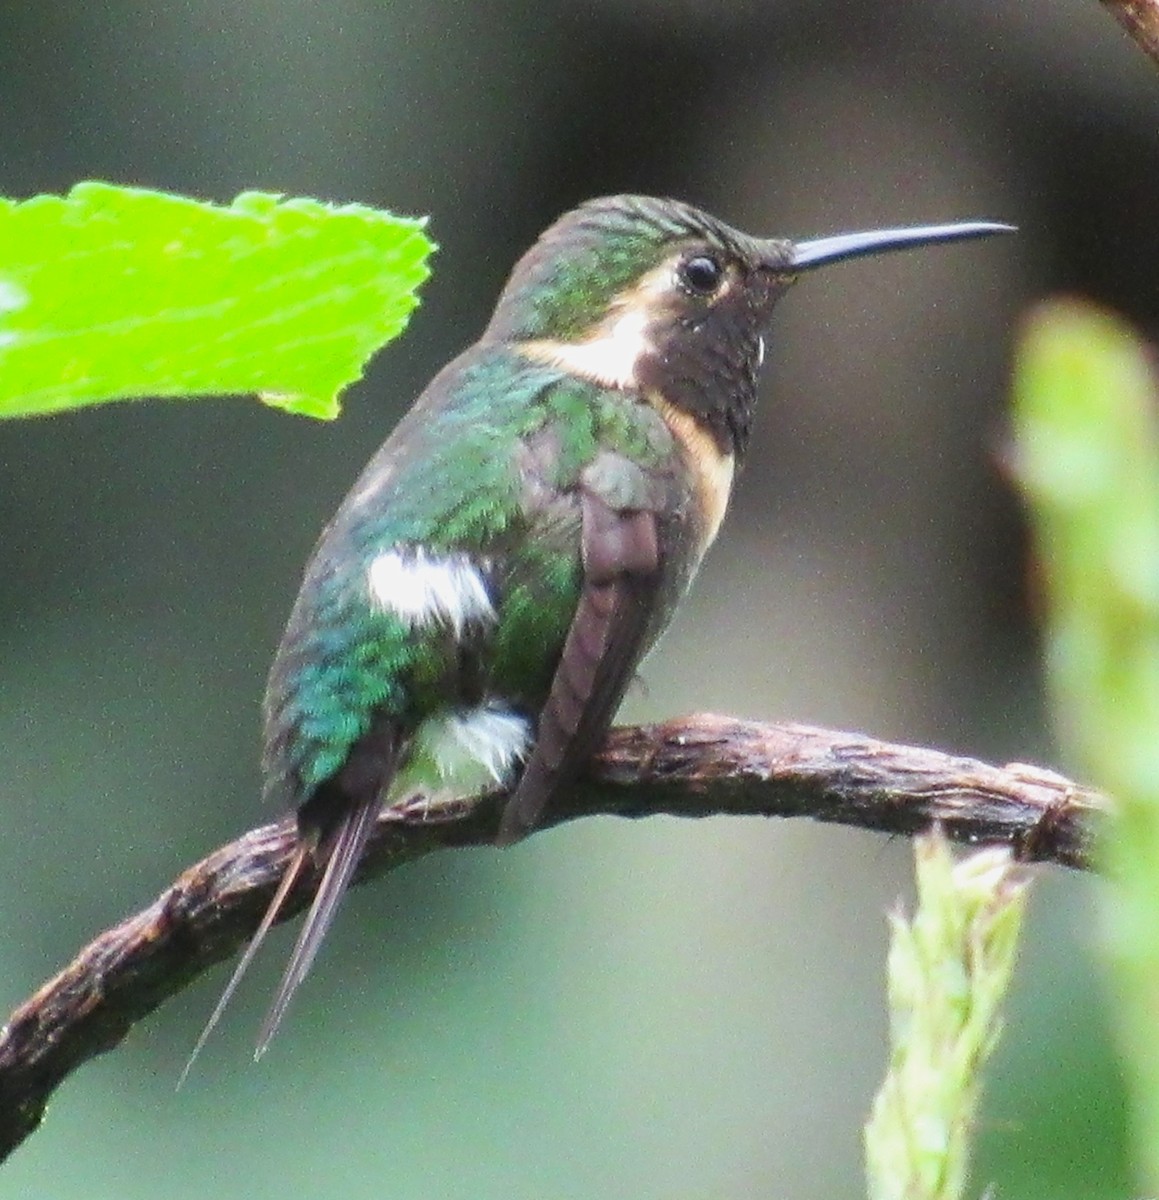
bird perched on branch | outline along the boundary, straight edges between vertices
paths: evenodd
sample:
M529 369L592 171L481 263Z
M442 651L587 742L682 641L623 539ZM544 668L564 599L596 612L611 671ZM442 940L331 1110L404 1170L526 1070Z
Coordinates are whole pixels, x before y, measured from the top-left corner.
M637 664L662 632L720 527L749 434L774 303L800 274L843 259L1000 232L1008 226L977 222L851 234L803 242L749 236L686 204L635 195L594 200L561 217L517 263L481 338L436 375L363 472L320 537L273 664L265 704L264 792L271 803L296 810L300 841L281 885L193 1053L197 1054L305 866L312 863L321 878L256 1049L262 1054L312 963L383 806L420 801L435 815L443 804L493 791L508 791L495 841L508 846L532 831L554 796L572 783L609 726Z

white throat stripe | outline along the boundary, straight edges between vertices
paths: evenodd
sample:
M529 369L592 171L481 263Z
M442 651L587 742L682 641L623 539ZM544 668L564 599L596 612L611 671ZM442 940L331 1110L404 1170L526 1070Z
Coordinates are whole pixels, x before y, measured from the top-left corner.
M653 346L647 335L648 316L641 308L629 308L598 329L593 337L574 343L544 340L528 342L522 348L527 355L547 364L561 369L601 386L628 390L637 387L637 370L640 359L653 352Z
M663 311L676 286L676 261L679 256L675 254L647 272L629 289L612 302L608 311L581 341L572 342L544 339L523 342L518 348L530 358L559 368L602 387L634 390L640 386L639 363L657 352L649 332L650 325Z

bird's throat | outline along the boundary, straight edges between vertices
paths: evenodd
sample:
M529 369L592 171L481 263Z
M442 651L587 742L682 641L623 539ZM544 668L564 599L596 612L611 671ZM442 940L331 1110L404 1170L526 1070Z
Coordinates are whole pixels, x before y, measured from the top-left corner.
M722 449L715 434L691 413L674 405L657 392L649 392L647 400L657 411L681 448L694 480L699 516L700 545L699 554L703 556L715 539L727 510L735 471L735 456L729 451Z

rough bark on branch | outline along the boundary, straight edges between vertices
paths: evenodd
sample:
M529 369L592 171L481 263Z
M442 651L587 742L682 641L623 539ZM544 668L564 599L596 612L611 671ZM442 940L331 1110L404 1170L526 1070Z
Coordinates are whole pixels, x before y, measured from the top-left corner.
M1102 4L1108 9L1144 53L1148 55L1155 64L1159 66L1159 0L1101 0Z
M1098 818L1109 809L1108 800L1049 771L1017 764L999 768L978 761L802 725L757 723L699 715L651 727L613 730L583 784L545 816L544 828L588 815L701 817L712 815L801 816L909 836L939 821L949 836L964 843L1008 844L1019 859L1088 868ZM248 940L268 903L294 845L294 823L291 818L251 831L186 870L148 908L96 937L65 969L16 1010L0 1033L0 1160L36 1129L53 1089L81 1063L116 1046L131 1027L212 965L233 954ZM433 820L421 806L384 810L356 883L436 849L489 843L495 835L503 798L496 794ZM307 871L283 912L288 917L305 907L314 883Z

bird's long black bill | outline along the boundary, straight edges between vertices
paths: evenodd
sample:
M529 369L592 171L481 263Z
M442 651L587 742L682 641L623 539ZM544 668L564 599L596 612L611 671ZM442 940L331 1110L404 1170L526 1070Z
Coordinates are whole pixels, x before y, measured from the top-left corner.
M915 248L932 244L977 238L1017 231L1015 226L994 222L975 221L948 224L848 233L797 243L793 247L789 266L791 270L803 271L853 258Z

